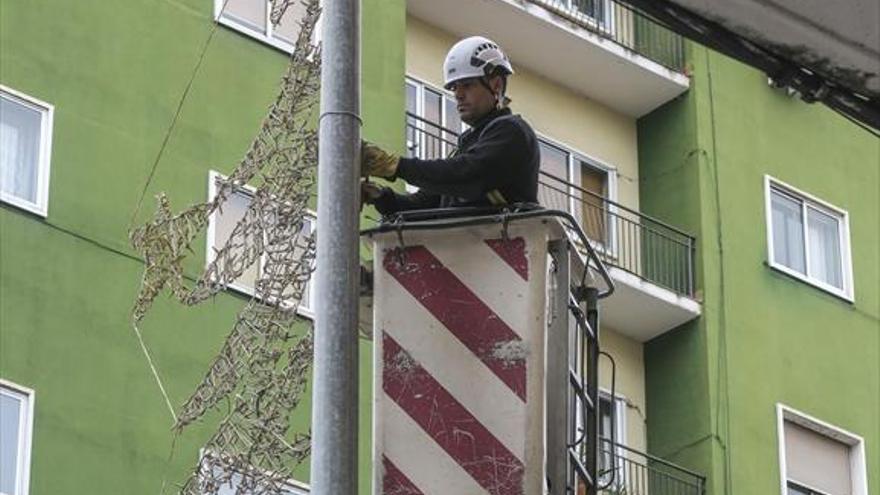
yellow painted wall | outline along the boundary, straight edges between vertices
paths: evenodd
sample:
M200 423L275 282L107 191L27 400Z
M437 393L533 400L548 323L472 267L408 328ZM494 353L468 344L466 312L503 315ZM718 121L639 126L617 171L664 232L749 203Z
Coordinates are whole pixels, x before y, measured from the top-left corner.
M508 93L513 101L511 108L525 118L541 136L564 145L614 168L617 176L616 201L638 210L638 180L637 135L635 119L616 112L597 102L546 79L524 67L516 65L515 53L510 55L517 74L510 79ZM430 25L419 19L407 16L406 73L411 76L442 89L442 66L447 50L458 40L457 36Z
M510 54L517 74L510 79L508 94L513 100L512 109L528 120L539 134L615 168L617 172L617 201L634 209L638 209L638 181L637 135L635 119L618 113L595 101L591 100L516 64L515 54ZM628 446L642 451L646 450L645 413L645 386L642 344L606 328L602 332L602 349L614 356L617 366L617 393L627 399L626 438ZM442 63L449 48L458 40L457 36L439 29L411 16L407 16L406 75L442 89ZM611 365L603 358L600 371L600 385L607 390L611 388Z
M604 326L600 334L600 343L602 350L613 356L616 364L616 394L623 397L626 403L626 445L632 448L643 452L647 451L646 438L645 377L644 372L643 347L641 343L626 337ZM602 357L600 361L600 387L609 392L611 391L612 366L607 358Z

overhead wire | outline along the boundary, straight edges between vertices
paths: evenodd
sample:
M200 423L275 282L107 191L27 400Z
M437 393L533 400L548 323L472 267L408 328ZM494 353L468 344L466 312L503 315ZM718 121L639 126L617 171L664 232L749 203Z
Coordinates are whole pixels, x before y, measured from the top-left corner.
M827 77L782 56L731 31L719 24L699 16L667 0L619 0L630 5L642 14L662 26L700 44L762 71L780 84L791 87L799 92L806 103L820 102L855 123L859 123L859 127L876 136L880 130L880 98L866 96Z
M130 233L130 241L144 261L144 273L132 313L134 326L143 318L161 292L168 293L180 303L191 306L209 299L236 281L253 263L260 263L260 272L248 304L240 311L222 347L197 386L175 415L154 361L137 327L135 332L167 405L175 417L175 440L182 430L224 402L231 408L203 447L203 454L181 488L181 493L203 494L205 486L217 488L234 473L242 486L277 487L309 453L308 434L297 434L288 442L289 416L303 397L312 342L311 329L302 336L293 329L301 321L297 310L312 271L315 235L302 228L314 183L314 164L317 154L317 135L309 126L316 109L320 69L320 47L311 41L320 11L318 0L307 0L300 31L278 95L245 156L229 176L218 183L213 198L175 213L166 195L160 193L154 218ZM210 223L210 216L241 187L257 178L261 179L243 218L239 221L193 285L186 283L184 262L193 242ZM184 106L218 26L214 26L204 43L150 171L132 220L134 224ZM293 0L273 0L276 4L268 18L275 26ZM249 441L260 437L259 447Z
M204 60L209 47L220 24L214 21L208 35L200 50L194 66L191 72L190 76L174 111L170 122L166 130L159 148L153 161L133 212L129 224L129 230L133 227L141 208L147 192L153 180L159 164L164 154L171 136L175 128L184 105L189 95L190 91ZM218 15L222 15L225 10L229 0L225 0Z
M218 26L215 21L212 26L199 54L183 92L179 100L163 138L155 158L152 163L146 180L141 190L136 206L129 223L129 230L133 227L141 208L147 191L154 177L159 163L163 155L194 81L198 73ZM137 324L133 328L140 347L146 359L153 377L175 424L177 423L178 418L154 361ZM224 0L220 13L224 11L229 0Z

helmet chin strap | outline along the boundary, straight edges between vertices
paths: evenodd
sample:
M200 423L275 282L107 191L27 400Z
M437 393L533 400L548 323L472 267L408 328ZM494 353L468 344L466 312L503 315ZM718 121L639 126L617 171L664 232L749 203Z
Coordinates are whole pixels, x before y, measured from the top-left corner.
M491 85L489 83L489 75L478 78L480 83L492 94L495 100L495 108L500 109L506 107L511 100L504 95L506 88L506 82L507 81L503 80L503 90L499 93L492 89Z

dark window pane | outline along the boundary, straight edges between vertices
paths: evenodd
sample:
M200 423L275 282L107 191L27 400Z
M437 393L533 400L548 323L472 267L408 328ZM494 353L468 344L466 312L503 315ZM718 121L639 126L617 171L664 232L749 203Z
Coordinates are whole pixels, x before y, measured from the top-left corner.
M415 118L408 116L406 118L406 144L408 157L418 157L418 142L420 135L417 126L417 122ZM406 103L406 109L409 114L417 115L417 98L418 92L417 87L413 84L405 83Z
M406 93L406 108L408 113L417 114L417 88L414 84L405 83Z
M446 118L445 127L448 129L457 133L461 131L461 122L459 114L457 110L457 103L454 99L448 98L445 98L446 114Z
M608 239L608 234L606 230L608 222L606 205L603 199L607 197L608 189L608 173L593 166L583 161L579 161L580 185L586 192L579 192L580 205L579 220L583 229L589 238L604 244Z
M787 486L788 488L788 495L820 495L808 489L799 486L791 482L789 482Z
M439 93L426 88L424 95L424 113L423 118L428 121L442 126L442 111L441 107L443 96Z

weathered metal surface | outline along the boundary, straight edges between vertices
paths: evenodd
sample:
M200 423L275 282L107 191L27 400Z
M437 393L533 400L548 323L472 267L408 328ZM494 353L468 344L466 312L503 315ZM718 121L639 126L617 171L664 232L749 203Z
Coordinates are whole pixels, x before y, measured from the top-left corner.
M880 3L875 0L852 0L845 2L831 2L819 0L669 0L674 3L720 25L749 40L864 95L880 99Z
M318 216L321 228L317 240L315 344L312 419L311 493L315 495L353 495L357 494L358 396L358 346L359 236L360 108L360 0L323 0L323 43L321 81L321 114L319 119Z
M544 352L548 226L538 221L510 227L504 236L497 225L403 234L403 245L397 234L379 234L375 239L374 327L375 331L374 495L437 493L452 495L509 495L541 493L544 480Z

